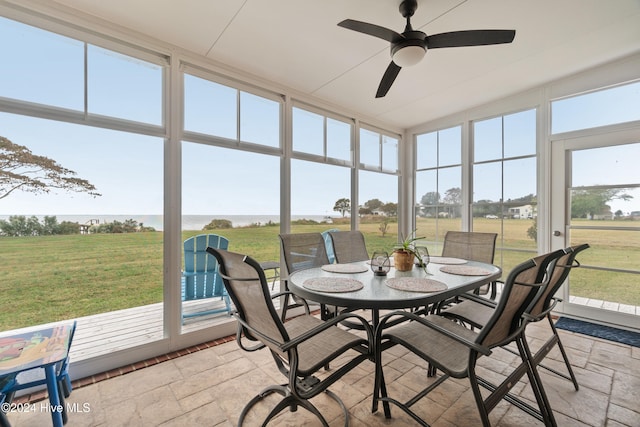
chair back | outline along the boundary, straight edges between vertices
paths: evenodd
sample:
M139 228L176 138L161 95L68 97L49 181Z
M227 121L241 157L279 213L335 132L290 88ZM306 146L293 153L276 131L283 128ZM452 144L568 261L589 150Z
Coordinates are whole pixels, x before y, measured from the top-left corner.
M565 253L561 250L541 255L523 262L512 269L506 280L494 313L485 326L481 329L478 339L479 343L490 348L504 345L511 341L522 322L522 315L541 294L544 290L549 281L548 272L555 262Z
M221 278L218 273L218 263L217 259L206 252L208 247L223 249L227 249L229 242L227 238L214 234L202 234L190 238L184 241L184 270L183 274L185 281L183 300L191 300L222 296L224 287Z
M221 276L227 292L235 306L234 316L238 321L246 338L253 341L259 341L285 358L286 354L277 347L290 339L272 301L266 278L259 264L249 256L210 247L206 249L219 263Z
M442 257L451 257L493 264L495 251L496 233L472 232L452 231L448 231L445 235L442 253Z
M329 264L324 240L321 233L297 233L293 234L280 234L282 252L287 270L288 274L303 269L315 267L319 267L323 265Z
M589 248L589 244L582 244L566 248L563 255L557 260L551 273L549 283L542 294L536 302L530 312L533 317L538 317L550 307L552 298L567 278L572 268L579 266L576 257L578 253Z
M329 233L332 243L333 250L337 263L348 263L361 261L365 261L370 259L363 234L360 231L354 230L353 231L333 232Z

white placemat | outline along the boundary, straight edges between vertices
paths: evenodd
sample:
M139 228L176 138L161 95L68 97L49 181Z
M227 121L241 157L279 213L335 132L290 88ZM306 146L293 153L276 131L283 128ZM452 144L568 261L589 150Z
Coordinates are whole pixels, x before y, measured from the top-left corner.
M491 271L484 268L480 267L461 265L447 265L440 268L440 271L451 274L467 276L483 276L490 275Z
M431 256L429 258L430 262L438 264L449 265L467 264L467 260L458 258L451 257Z
M405 291L426 293L431 292L437 292L445 290L449 287L446 284L436 280L425 278L402 277L398 278L390 278L385 281L386 285L394 289Z
M346 273L344 274L353 273L360 273L368 271L370 269L366 266L357 264L329 264L321 266L321 269L328 272L341 273Z
M310 290L333 293L350 292L359 290L363 288L363 283L355 279L335 277L319 277L305 280L303 284L304 287Z

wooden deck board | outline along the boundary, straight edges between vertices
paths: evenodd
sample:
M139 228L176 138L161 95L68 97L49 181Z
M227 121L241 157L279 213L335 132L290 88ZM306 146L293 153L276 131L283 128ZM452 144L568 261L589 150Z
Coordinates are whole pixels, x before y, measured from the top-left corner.
M163 339L163 303L148 305L98 314L77 318L77 327L70 353L71 359L75 361L84 360L152 342ZM229 320L229 316L225 312L216 314L185 319L181 332L186 333L215 325ZM184 312L189 313L224 307L224 301L216 299L189 301L182 303ZM278 286L275 286L274 292L278 292ZM274 304L279 307L277 298Z

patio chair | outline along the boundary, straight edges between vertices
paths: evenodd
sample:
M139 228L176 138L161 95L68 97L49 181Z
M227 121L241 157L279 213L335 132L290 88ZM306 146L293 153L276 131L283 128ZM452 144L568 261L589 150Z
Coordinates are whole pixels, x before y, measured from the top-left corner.
M322 232L321 233L325 243L325 247L329 263L332 264L335 262L335 256L333 247L332 242L330 237L330 233L334 232L338 232L341 230L334 228L333 229L329 229Z
M286 291L288 291L288 275L298 270L330 264L327 254L325 240L321 233L294 233L290 234L280 234L282 254L285 261L286 274L284 282ZM302 306L297 296L286 294L283 303L282 319L285 320L287 310L293 308ZM328 309L322 304L321 309L323 320L331 316Z
M386 417L391 418L390 402L402 409L421 425L428 425L411 407L449 378L468 378L483 426L490 426L489 414L503 398L549 426L555 426L556 422L524 335L524 329L527 323L524 315L532 306L547 282L535 282L547 266L530 259L516 266L507 277L504 288L489 320L481 331L473 331L440 315L420 316L409 312L397 311L384 316L376 330L376 379L374 389L374 400L382 401ZM382 364L382 351L396 345L401 345L414 354L441 371L441 376L410 399L404 403L388 396L384 379L384 370ZM504 362L491 358L493 348L506 345L511 342L516 342L521 363L509 374L504 371ZM526 372L538 405L537 409L509 392ZM477 368L479 359L483 360L482 367L490 371L494 365L506 378L497 386L478 376ZM392 323L398 318L412 321L389 328L386 323ZM480 386L490 391L484 398Z
M229 242L227 238L214 234L202 234L184 240L184 269L182 273L182 302L210 299L221 299L224 303L224 307L219 307L186 313L182 307L182 321L188 318L226 312L228 315L231 310L229 298L225 292L221 277L218 273L218 264L215 258L206 252L207 247L227 249Z
M540 348L534 357L537 365L551 372L572 382L577 392L579 386L565 350L555 326L551 313L560 299L553 297L567 278L572 268L578 267L580 265L576 258L579 252L589 248L589 244L581 244L560 251L560 256L549 268L549 283L535 305L527 314L529 322L538 322L547 317L550 324L552 335ZM469 296L466 300L439 313L444 316L461 322L475 328L482 328L490 318L496 306L495 301L487 300L480 297L473 297ZM567 369L568 375L558 371L546 365L540 363L550 351L557 344ZM545 257L543 255L535 259Z
M253 406L272 393L277 393L283 396L282 400L270 411L262 425L266 425L269 421L287 407L294 413L299 405L314 414L324 426L328 427L326 420L309 400L323 392L336 401L341 407L345 417L345 426L348 426L349 416L348 411L338 396L327 388L361 363L371 357L372 331L367 321L362 317L352 314L343 314L325 322L309 314L309 309L303 299L305 314L282 322L271 300L282 294L270 295L265 275L259 264L248 256L208 247L208 252L218 259L224 284L236 308L233 314L238 323L236 339L239 346L246 351L254 351L268 347L278 369L287 379L285 383L268 386L246 404L239 417L238 426L242 425L247 414ZM346 318L360 322L367 333L366 339L335 326ZM336 364L336 368L320 379L313 374L330 363Z
M449 230L445 235L442 252L441 256L457 258L493 264L495 252L496 233L472 232L453 231ZM495 299L497 292L497 285L495 281L490 284L480 288L474 293L479 294L491 294L491 299Z
M337 263L348 263L360 261L365 261L370 259L363 234L360 231L355 230L351 231L330 232L329 233L335 258Z

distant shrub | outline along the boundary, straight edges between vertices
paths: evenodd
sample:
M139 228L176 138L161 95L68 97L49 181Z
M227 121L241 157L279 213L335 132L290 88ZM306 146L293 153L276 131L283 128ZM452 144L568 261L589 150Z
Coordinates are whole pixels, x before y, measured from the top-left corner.
M298 219L300 220L295 220L291 221L292 224L299 225L312 225L319 224L317 221L309 219Z
M210 223L204 226L203 229L204 231L208 230L227 229L233 228L232 222L230 220L224 219L213 219Z

